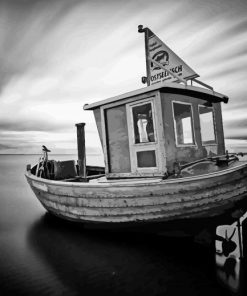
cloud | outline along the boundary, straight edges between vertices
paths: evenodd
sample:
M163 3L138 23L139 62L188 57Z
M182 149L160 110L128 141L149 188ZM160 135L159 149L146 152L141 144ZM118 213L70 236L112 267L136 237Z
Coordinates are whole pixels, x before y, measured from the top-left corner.
M247 140L247 136L246 132L247 128L247 116L244 115L246 114L240 114L240 119L239 117L237 118L231 117L224 121L225 134L225 138L228 139L234 139L243 140Z
M236 129L240 128L240 129L242 128L247 129L247 115L246 118L236 119L232 119L225 122L225 126L228 127L235 129L236 127Z
M1 130L8 131L57 131L57 132L66 130L69 127L60 122L58 123L49 121L39 120L33 120L35 119L23 121L23 119L19 122L8 120L1 121L1 118L0 120L0 132Z
M47 40L63 19L69 14L71 10L76 8L76 4L81 1L67 1L63 0L59 1L11 1L0 1L0 55L0 61L1 65L0 72L0 91L12 78L17 77L31 69L38 69L43 68L48 65L52 58L49 55L49 49L51 45L51 41ZM60 40L55 40L60 42L62 41L60 37Z
M25 0L0 0L0 132L6 132L3 145L9 146L14 145L20 147L26 143L37 149L36 145L46 142L67 149L74 143L75 122L87 122L86 133L88 147L100 147L95 124L92 113L83 111L83 103L89 103L142 87L140 78L145 75L145 60L144 35L137 33L137 26L141 24L148 26L193 68L202 76L201 80L213 85L216 91L220 91L230 96L230 103L223 107L223 115L227 122L225 134L229 136L234 135L235 128L241 137L246 127L234 121L239 111L246 110L245 95L247 41L246 24L247 1L185 1L187 3L170 1L94 1L57 0L51 1ZM232 120L232 124L227 124Z
M0 150L9 149L13 149L13 147L7 145L1 144L0 145Z

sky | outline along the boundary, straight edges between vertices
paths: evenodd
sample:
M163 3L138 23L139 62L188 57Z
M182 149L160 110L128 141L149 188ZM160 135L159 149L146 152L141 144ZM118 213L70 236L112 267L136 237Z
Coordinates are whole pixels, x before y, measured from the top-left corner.
M162 0L143 1L93 0L88 1L72 0L0 0L0 153L40 153L43 143L54 153L76 153L76 123L86 122L86 142L87 154L93 154L101 151L98 135L92 111L83 111L83 105L143 87L141 77L146 75L144 35L137 32L138 24L148 27L191 67L200 75L200 80L214 87L216 91L226 94L230 98L229 103L222 106L226 142L229 147L247 152L247 96L246 92L247 74L247 0L196 0L170 1Z

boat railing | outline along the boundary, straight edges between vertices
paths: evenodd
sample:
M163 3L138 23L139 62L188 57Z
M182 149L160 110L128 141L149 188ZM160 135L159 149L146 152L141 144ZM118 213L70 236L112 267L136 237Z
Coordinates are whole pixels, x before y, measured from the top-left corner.
M165 176L165 178L179 178L183 177L183 170L204 162L211 162L215 163L216 166L221 167L229 166L230 165L236 161L239 161L239 156L244 157L242 156L247 155L247 153L241 153L243 152L235 153L230 153L226 150L226 154L215 156L203 158L195 161L183 164L182 164L178 162L174 162L173 167L173 171Z

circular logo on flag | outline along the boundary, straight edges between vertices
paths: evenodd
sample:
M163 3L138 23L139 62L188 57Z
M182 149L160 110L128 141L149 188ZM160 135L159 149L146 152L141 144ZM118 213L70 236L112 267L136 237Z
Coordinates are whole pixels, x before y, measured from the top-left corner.
M163 66L168 65L169 65L169 55L167 51L162 50L157 52L153 55L152 59L153 59L163 65ZM153 63L151 63L151 68L152 66L153 70L158 70L161 68Z

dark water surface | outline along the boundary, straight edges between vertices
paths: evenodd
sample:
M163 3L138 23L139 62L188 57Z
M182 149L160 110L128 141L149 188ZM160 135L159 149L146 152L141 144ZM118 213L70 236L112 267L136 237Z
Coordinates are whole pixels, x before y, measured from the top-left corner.
M28 156L20 155L0 155L0 295L143 295L211 295L230 295L228 290L218 281L215 260L215 253L210 250L187 239L171 239L153 235L141 234L115 233L85 230L81 225L62 221L47 214L27 185L24 175L26 164L30 163L34 164L39 157L35 155Z

